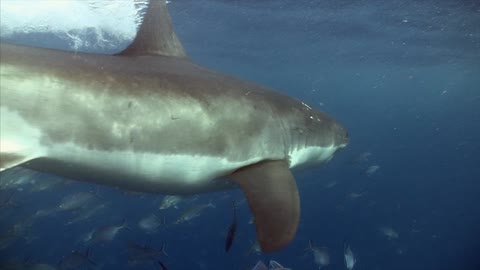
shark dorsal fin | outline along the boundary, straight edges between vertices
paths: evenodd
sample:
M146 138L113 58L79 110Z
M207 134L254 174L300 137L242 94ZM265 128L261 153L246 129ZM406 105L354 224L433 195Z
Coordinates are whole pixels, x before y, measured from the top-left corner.
M159 55L186 58L187 56L176 34L173 29L170 16L167 9L165 0L150 0L150 2L142 24L133 42L123 51L116 55L132 56L149 55Z

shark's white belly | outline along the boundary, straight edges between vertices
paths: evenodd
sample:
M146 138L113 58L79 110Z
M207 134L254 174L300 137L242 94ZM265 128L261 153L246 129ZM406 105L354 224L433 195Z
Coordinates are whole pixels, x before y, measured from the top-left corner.
M77 147L71 144L64 144L51 147L48 151L48 157L60 160L70 163L92 168L92 174L97 170L111 172L112 176L118 178L113 180L122 186L122 181L133 181L139 185L148 185L153 187L158 184L163 185L178 185L186 187L190 185L208 185L212 180L226 175L244 166L260 161L261 157L254 157L250 159L239 162L231 161L223 157L180 154L146 153L127 151L104 151L90 150Z
M41 132L36 128L30 125L17 113L8 109L4 106L0 106L0 156L1 160L0 165L0 171L15 165L31 159L33 157L38 157L44 155L44 148L40 146Z

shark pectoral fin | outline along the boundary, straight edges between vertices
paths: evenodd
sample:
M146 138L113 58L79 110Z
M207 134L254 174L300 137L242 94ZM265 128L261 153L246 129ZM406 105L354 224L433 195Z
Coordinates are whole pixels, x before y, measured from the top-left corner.
M250 208L255 219L256 228L258 241L261 247L263 252L274 252L279 250L286 246L295 236L299 221L300 211L300 201L297 186L294 178L291 172L289 171L287 161L265 161L239 169L230 176L233 181L238 184L243 191L247 199Z

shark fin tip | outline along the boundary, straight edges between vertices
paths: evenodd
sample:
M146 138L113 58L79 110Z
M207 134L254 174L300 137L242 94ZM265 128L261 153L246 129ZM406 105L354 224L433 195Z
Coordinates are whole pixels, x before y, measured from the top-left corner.
M151 0L150 2L142 23L133 42L124 50L116 55L121 56L131 56L154 55L169 56L174 57L187 58L187 56L182 45L173 29L170 16L164 0Z

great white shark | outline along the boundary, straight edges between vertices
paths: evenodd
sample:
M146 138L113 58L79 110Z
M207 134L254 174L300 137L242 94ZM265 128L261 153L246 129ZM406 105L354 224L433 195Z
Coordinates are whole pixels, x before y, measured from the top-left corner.
M244 192L255 220L258 241L264 253L281 250L294 238L300 218L300 202L296 182L290 170L314 166L329 160L337 150L348 145L347 131L332 118L300 101L260 85L223 74L194 63L189 59L172 27L165 0L152 0L136 37L130 46L117 55L107 55L79 53L1 43L0 48L0 167L4 170L20 166L81 181L87 181L137 191L170 194L192 194L238 187Z

